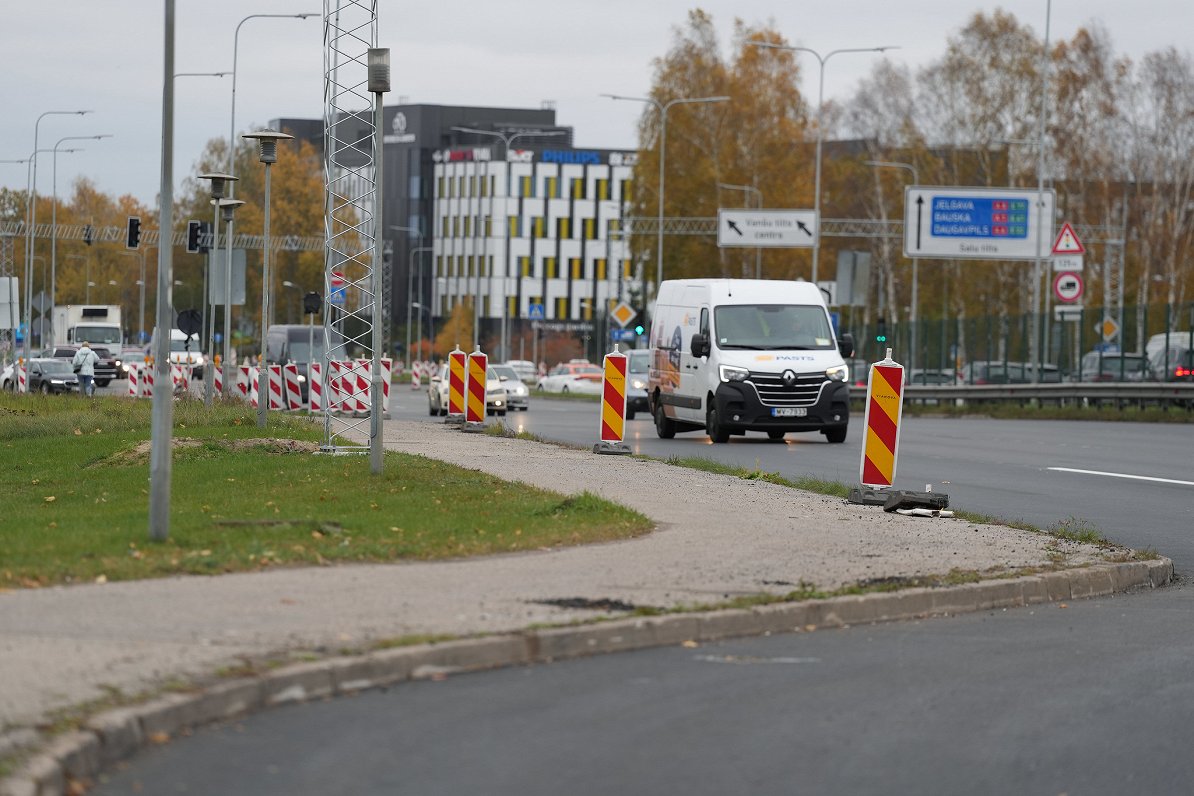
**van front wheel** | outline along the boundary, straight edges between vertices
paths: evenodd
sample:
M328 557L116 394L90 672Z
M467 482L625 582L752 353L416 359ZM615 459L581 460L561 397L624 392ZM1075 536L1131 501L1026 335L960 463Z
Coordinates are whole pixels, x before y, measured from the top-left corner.
M715 406L710 406L707 411L706 422L706 430L708 435L713 443L725 443L729 441L730 433L728 429L725 429L721 423Z
M657 436L662 439L670 439L674 438L676 431L674 421L666 416L663 404L656 402L654 417Z
M828 443L844 443L847 435L847 427L841 427L829 429L824 432Z

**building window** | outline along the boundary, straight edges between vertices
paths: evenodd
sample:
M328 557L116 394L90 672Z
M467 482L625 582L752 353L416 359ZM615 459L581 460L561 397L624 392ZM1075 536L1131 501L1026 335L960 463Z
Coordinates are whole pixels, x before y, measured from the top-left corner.
M534 197L534 186L533 177L530 175L525 175L518 178L518 197Z
M581 258L571 258L570 261L571 280L580 280L584 278L583 271L583 262Z
M582 199L586 198L586 180L583 178L573 178L571 181L571 188L570 195L572 199Z
M571 219L565 217L557 219L556 228L556 238L559 240L568 240L571 236Z
M607 271L608 261L603 258L595 260L597 272L597 279L600 281L604 281L607 277Z
M569 317L567 299L566 297L562 297L555 300L555 319L565 319Z
M596 182L596 199L600 201L606 201L610 199L610 181L607 179L598 179Z
M629 203L633 201L633 180L629 179L621 181L621 192L620 201L624 203Z
M547 279L552 279L558 278L557 261L555 257L544 258L544 271Z
M518 259L520 273L522 277L532 277L532 259L528 256L524 256L519 258Z
M538 239L546 238L546 220L542 217L535 217L531 219L532 223L532 237Z
M559 178L555 176L546 177L546 184L545 193L548 198L559 198Z
M597 219L587 218L583 220L583 234L585 240L597 240Z

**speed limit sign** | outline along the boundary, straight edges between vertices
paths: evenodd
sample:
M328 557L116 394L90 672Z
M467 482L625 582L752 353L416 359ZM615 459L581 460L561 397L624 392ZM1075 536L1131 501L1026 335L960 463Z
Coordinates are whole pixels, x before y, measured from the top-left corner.
M1057 299L1062 302L1075 302L1082 297L1084 290L1084 285L1081 275L1075 272L1063 272L1056 275L1053 285L1054 293Z

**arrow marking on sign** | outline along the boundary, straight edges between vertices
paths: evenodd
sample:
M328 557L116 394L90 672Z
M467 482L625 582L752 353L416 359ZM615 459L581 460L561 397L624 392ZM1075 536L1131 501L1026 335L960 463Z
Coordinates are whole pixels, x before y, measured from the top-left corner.
M727 223L731 230L735 232L740 236L743 236L743 233L734 221L730 219L727 219Z
M799 229L806 233L809 237L813 237L813 234L809 228L801 221L797 221L797 225Z
M916 247L919 251L921 247L921 238L923 203L924 205L923 194L916 199L917 209L917 230Z

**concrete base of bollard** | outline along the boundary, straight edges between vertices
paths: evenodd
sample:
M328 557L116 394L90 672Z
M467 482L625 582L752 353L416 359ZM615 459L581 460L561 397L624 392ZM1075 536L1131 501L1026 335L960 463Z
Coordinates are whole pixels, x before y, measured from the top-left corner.
M633 452L626 444L619 442L609 442L603 441L594 445L593 452L598 454L617 455L627 455Z

